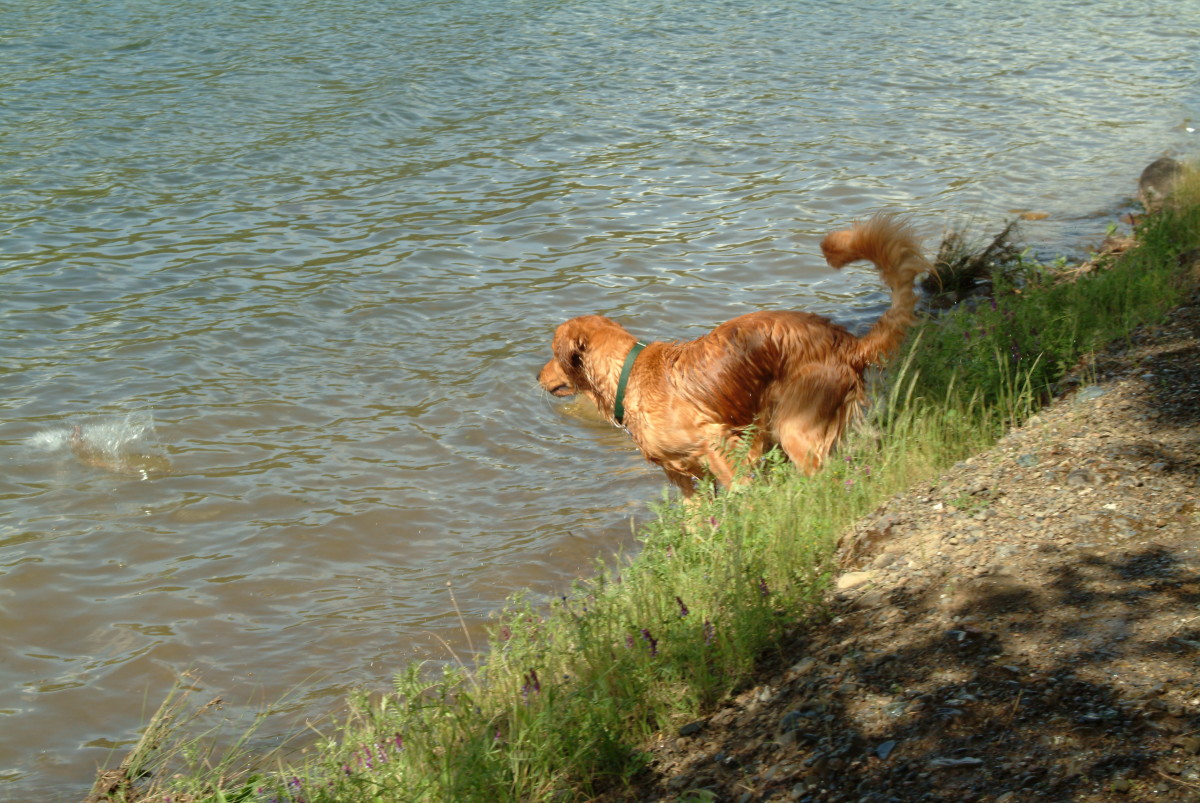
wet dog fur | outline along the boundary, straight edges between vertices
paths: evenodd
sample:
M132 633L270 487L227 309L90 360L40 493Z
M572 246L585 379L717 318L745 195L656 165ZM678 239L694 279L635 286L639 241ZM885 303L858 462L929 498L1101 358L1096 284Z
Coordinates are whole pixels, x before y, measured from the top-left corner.
M798 311L759 311L733 318L693 341L649 343L633 362L624 399L625 417L618 423L614 411L620 374L626 357L638 340L616 321L595 314L573 318L558 326L552 341L553 356L538 373L541 387L557 397L585 394L611 423L624 426L647 460L662 467L670 481L691 497L696 481L712 477L729 488L737 471L735 455L752 462L778 444L798 469L810 474L817 471L865 400L865 369L895 353L913 320L916 278L932 266L922 254L911 225L888 213L879 215L826 236L820 245L828 264L837 269L857 260L872 261L891 290L892 305L861 338L821 316Z

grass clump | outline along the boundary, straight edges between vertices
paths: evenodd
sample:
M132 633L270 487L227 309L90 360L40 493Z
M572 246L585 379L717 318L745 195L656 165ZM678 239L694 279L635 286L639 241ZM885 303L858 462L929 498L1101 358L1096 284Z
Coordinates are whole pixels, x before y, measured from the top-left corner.
M995 292L972 310L958 309L919 324L866 422L853 432L819 475L805 479L771 456L755 467L754 480L726 493L698 495L701 501L689 508L664 500L641 530L641 551L615 568L598 567L595 575L549 606L517 597L491 630L490 645L476 669L446 668L432 675L416 665L397 676L389 693L353 696L346 719L293 760L235 779L193 769L173 779L169 755L162 758L148 787L128 782L112 790L112 800L271 801L275 803L383 801L561 801L589 799L626 784L647 762L639 748L655 733L683 724L750 681L756 662L821 611L839 533L889 496L984 448L1034 410L1081 355L1158 318L1182 300L1191 280L1179 257L1200 245L1200 184L1192 175L1171 202L1139 225L1136 246L1119 256L1111 267L1064 284L1018 255L1018 272L992 272Z
M995 275L1003 275L1008 266L1021 262L1022 253L1015 241L1018 233L1018 219L1013 219L995 236L981 244L975 242L969 237L965 226L950 229L944 236L933 261L934 269L921 282L922 289L932 297L952 303L966 297L980 288L992 283Z

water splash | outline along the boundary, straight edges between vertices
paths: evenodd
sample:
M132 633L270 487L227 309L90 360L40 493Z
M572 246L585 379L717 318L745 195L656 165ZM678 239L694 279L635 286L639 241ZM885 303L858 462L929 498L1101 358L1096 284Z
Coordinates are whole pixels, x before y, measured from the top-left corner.
M152 414L148 412L134 412L118 418L104 419L41 431L27 439L27 446L47 452L67 452L83 465L144 480L170 472L171 464L158 442Z

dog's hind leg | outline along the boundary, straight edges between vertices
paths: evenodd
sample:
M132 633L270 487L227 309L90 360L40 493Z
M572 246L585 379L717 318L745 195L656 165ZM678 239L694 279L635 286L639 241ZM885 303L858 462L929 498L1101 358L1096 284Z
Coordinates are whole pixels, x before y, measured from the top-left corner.
M771 426L775 437L793 464L809 476L819 469L860 404L863 394L861 379L856 371L841 362L813 363L792 377L793 381L782 394L775 409Z

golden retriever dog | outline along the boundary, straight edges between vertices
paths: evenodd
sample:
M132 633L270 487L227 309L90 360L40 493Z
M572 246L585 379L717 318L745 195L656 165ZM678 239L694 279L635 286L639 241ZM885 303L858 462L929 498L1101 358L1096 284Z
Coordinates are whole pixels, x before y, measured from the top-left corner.
M922 253L910 225L889 214L878 214L868 220L828 234L820 244L827 263L836 269L858 260L872 261L891 290L892 305L861 338L819 315L796 311L759 311L735 317L693 341L643 343L614 320L598 315L579 316L557 326L552 343L553 358L539 371L538 384L556 397L585 394L611 423L625 428L647 460L662 467L670 481L690 497L697 481L712 477L727 489L734 482L736 457L752 462L778 444L794 464L807 474L816 472L865 400L864 372L869 365L887 358L898 348L913 320L916 277L932 268Z

